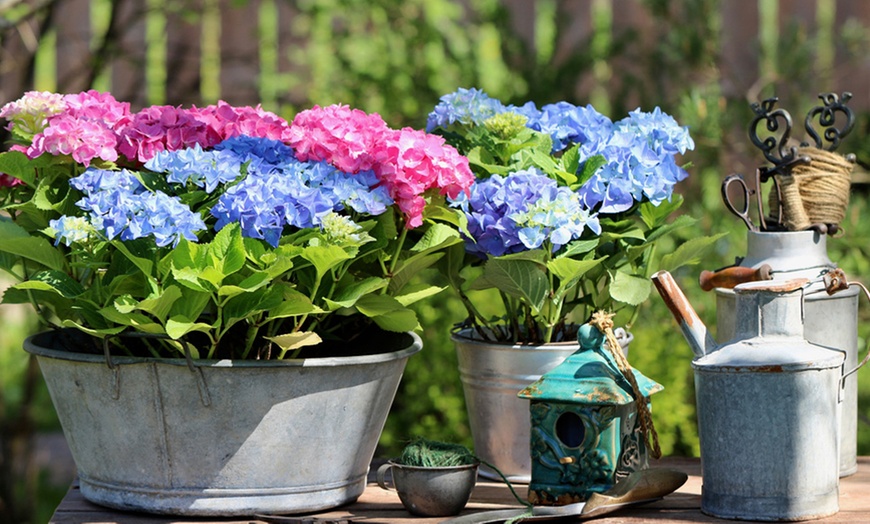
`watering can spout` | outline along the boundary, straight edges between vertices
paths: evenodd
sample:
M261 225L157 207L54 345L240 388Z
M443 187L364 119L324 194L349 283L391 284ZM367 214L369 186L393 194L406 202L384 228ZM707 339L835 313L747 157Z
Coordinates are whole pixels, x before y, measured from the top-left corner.
M700 358L716 349L716 343L699 317L669 272L660 270L651 277L656 288L667 306L677 321L696 358Z

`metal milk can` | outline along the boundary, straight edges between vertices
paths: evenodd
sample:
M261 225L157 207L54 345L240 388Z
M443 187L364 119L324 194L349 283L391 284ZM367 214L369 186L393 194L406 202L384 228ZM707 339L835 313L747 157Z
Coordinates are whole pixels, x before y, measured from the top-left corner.
M858 341L857 326L859 289L853 286L829 295L821 278L838 266L828 258L825 235L813 230L778 232L747 231L747 254L736 266L715 272L704 271L701 275L701 287L706 290L715 289L717 301L717 319L716 338L721 344L731 340L736 333L736 294L731 287L743 280L771 279L777 281L806 277L812 281L805 291L804 304L804 336L809 342L845 351L847 369L854 369L858 363ZM853 374L846 379L844 385L841 423L839 436L840 444L839 470L841 478L857 472L857 442L858 392L857 375Z
M844 353L810 343L804 337L804 295L807 279L750 282L735 286L735 335L732 341L717 348L699 318L668 272L659 272L653 276L654 283L681 327L696 356L693 361L703 477L701 508L704 513L722 518L752 520L801 520L824 517L838 512L839 397L844 376Z

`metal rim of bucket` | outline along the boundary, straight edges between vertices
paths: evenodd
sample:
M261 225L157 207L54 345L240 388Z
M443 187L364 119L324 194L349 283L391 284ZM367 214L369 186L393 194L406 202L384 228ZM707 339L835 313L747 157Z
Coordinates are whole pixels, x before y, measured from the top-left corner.
M23 344L25 350L30 354L71 361L105 363L111 368L117 365L124 365L148 363L159 361L164 364L189 367L220 368L300 367L329 367L372 364L399 359L416 353L422 349L422 340L415 332L407 332L399 334L411 337L409 343L398 350L363 355L332 357L316 357L287 360L199 359L116 356L109 359L104 355L66 351L49 348L50 344L42 342L43 337L53 336L53 331L45 331L26 338Z

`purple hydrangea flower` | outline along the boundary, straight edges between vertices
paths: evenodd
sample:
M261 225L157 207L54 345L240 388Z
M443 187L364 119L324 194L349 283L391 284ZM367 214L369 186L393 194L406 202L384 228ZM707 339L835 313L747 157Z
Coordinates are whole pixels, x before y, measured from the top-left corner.
M583 207L578 195L565 186L559 187L555 181L533 169L514 173L506 177L496 175L476 182L471 188L470 197L461 196L454 201L466 215L471 238L466 241L466 251L483 256L498 256L538 248L546 241L550 242L554 250L579 237L587 227L597 234L601 231L596 217Z

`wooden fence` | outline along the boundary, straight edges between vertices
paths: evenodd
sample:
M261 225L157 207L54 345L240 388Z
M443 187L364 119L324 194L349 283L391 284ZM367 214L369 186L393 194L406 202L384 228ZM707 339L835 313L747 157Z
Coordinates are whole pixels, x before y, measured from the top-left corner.
M36 88L73 92L96 85L137 106L158 102L175 104L208 103L220 98L235 104L253 104L274 101L275 93L264 93L260 75L299 74L280 52L264 64L264 46L283 51L293 46L303 46L289 30L301 2L285 0L0 0L0 104L18 97L24 91ZM870 56L865 28L870 27L870 3L865 0L720 0L717 7L720 38L714 68L724 97L753 99L764 86L777 82L787 86L790 80L782 75L789 61L811 59L815 85L821 90L854 93L853 107L862 110L870 109ZM634 31L643 45L655 46L660 35L648 5L667 3L636 0L500 0L509 12L512 31L530 44L536 41L535 31L542 11L568 25L556 47L554 58L587 40L592 32L600 31L594 11L607 11L611 35ZM607 75L579 82L576 91L578 99L588 95L600 81L619 82L619 69L636 66L627 59ZM797 49L783 48L783 35L798 33L811 43L811 55L797 56ZM99 33L113 38L96 39Z

